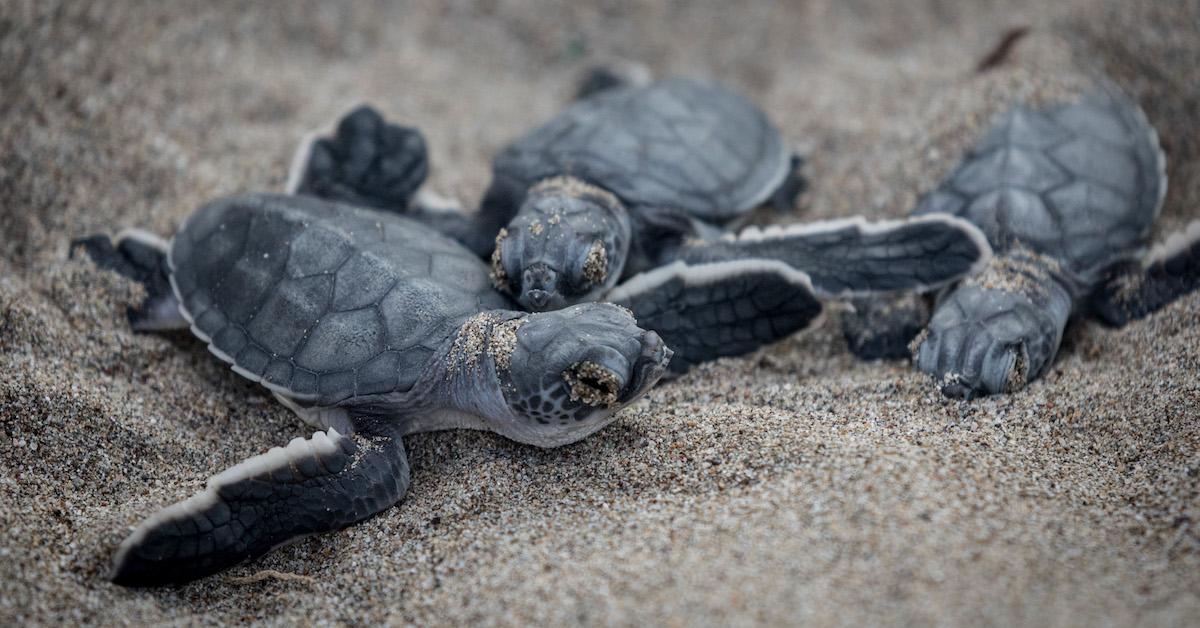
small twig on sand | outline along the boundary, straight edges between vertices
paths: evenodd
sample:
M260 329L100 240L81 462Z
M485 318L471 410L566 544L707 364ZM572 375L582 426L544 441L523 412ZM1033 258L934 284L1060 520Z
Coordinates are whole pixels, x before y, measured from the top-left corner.
M226 580L231 583L236 584L248 584L255 583L270 579L288 582L300 582L311 585L316 583L316 579L307 575L282 572L275 570L270 569L266 570L262 570L247 576L229 576Z
M1016 44L1030 32L1029 27L1020 26L1008 30L994 48L979 63L976 68L977 73L986 72L1004 63L1011 55Z

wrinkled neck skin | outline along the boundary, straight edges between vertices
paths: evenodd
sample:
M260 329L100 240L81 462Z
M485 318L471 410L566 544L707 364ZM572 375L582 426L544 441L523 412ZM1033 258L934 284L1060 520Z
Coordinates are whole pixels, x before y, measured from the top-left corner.
M966 284L1010 292L1023 295L1039 308L1054 312L1056 320L1061 318L1063 325L1073 311L1079 296L1084 292L1079 282L1070 278L1057 260L1020 246L1016 247L994 257L983 272L965 280Z
M1052 253L1047 253L1044 246L1026 242L1010 232L1004 223L992 229L984 229L988 242L992 244L995 257L989 268L978 276L990 274L992 268L1004 267L1004 260L1011 260L1009 265L1017 272L1022 272L1038 283L1056 282L1060 288L1066 292L1073 304L1084 299L1090 291L1095 278L1078 274L1069 262L1061 260Z
M404 434L458 428L502 431L496 427L518 420L505 399L498 374L492 336L498 324L522 319L527 315L521 312L496 310L484 312L470 317L446 340L427 364L421 377L410 390L402 393L392 393L356 400L354 410L359 413L387 417L406 423Z
M366 401L358 399L354 412L402 422L404 434L453 429L473 429L494 432L515 441L541 447L554 447L581 439L608 424L611 420L584 423L576 430L557 429L552 435L538 429L539 425L513 410L504 394L505 380L502 372L508 368L514 346L516 330L530 314L524 312L493 310L470 316L443 344L427 365L422 376L409 392L380 395Z

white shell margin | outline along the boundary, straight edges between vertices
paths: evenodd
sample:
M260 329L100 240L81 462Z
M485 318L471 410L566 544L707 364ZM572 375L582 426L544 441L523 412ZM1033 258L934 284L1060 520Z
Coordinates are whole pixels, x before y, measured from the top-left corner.
M169 253L169 241L156 234L140 228L126 228L117 233L114 239L117 244L125 240L132 240L153 248L165 254Z
M1194 220L1183 229L1172 234L1164 241L1157 244L1147 253L1143 260L1143 267L1148 268L1153 265L1164 261L1178 254L1182 251L1200 242L1200 220Z
M119 569L131 549L141 543L151 531L165 523L187 519L217 503L219 488L250 478L265 475L303 460L314 460L323 468L322 459L339 451L341 439L347 438L331 427L327 432L315 432L309 440L298 436L283 447L275 447L264 453L250 458L210 478L204 490L183 501L170 505L144 520L120 545L113 559L114 575Z
M317 132L311 132L304 135L300 145L294 153L289 169L284 191L287 194L293 195L297 193L306 165L310 158L314 144L320 139L321 135Z
M1193 221L1181 231L1171 234L1166 240L1155 245L1143 257L1142 262L1144 269L1172 257L1200 239L1200 221ZM1168 190L1169 182L1166 167L1166 155L1162 148L1156 128L1151 124L1142 107L1131 99L1127 99L1137 120L1148 129L1149 139L1157 154L1157 161L1156 165L1159 176L1159 195L1154 211L1155 220L1160 215Z
M1147 138L1155 152L1156 160L1155 168L1159 178L1158 197L1152 212L1151 223L1160 216L1169 187L1165 152L1162 147L1157 130L1151 123L1140 104L1116 85L1105 84L1104 93L1117 102L1118 106L1124 105L1131 111L1136 124L1140 124L1146 131ZM1176 238L1178 233L1169 237L1167 241L1156 245L1148 253L1141 247L1134 255L1141 254L1143 266L1147 267L1181 250L1185 245ZM1168 246L1177 246L1178 248L1168 251ZM1184 231L1191 229L1190 225Z
M1166 197L1169 182L1166 167L1166 155L1162 148L1156 128L1151 124L1142 107L1131 98L1125 97L1133 111L1135 117L1148 131L1149 140L1156 151L1156 167L1159 177L1159 195L1154 210L1154 217L1158 218Z
M176 267L173 258L173 240L167 244L166 251L169 283L178 305L179 312L188 325L192 334L205 343L208 350L220 360L231 365L232 370L242 376L265 387L278 395L283 395L301 401L310 401L316 399L317 395L302 395L276 384L266 381L260 376L250 372L237 365L234 357L226 353L215 346L211 337L200 329L195 323L195 317L187 308L183 297L175 279ZM185 220L176 233L176 237L185 232L194 213Z
M748 210L763 205L785 181L791 172L792 152L782 138L782 134L774 124L768 121L775 133L780 134L780 153L776 161L776 171L759 192L752 196L743 209Z

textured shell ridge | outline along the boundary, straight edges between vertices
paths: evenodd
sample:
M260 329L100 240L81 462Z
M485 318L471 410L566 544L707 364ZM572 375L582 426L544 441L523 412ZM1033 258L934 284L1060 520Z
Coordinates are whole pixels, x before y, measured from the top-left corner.
M1075 103L1042 108L1019 105L998 117L989 131L939 187L922 197L915 214L943 212L960 216L977 224L987 235L994 248L1001 250L1015 242L1060 261L1067 275L1085 287L1095 282L1110 265L1140 255L1154 220L1159 213L1166 189L1165 162L1155 131L1138 105L1110 88L1087 93Z
M611 191L632 208L649 206L681 208L697 218L725 222L763 203L786 178L791 159L780 134L761 110L738 94L719 86L675 77L644 88L624 88L583 100L514 142L497 156L493 169L528 186L544 178L568 174Z
M409 391L458 322L481 309L506 308L508 302L491 291L486 267L467 250L418 223L398 216L306 199L269 195L249 195L216 201L192 214L176 235L168 255L171 284L194 334L238 373L290 398L325 405L352 403L355 398ZM216 262L203 257L212 253L228 253L232 259ZM250 212L251 220L238 219L239 212ZM226 241L244 243L235 251ZM248 234L257 228L256 243ZM244 228L247 234L230 233Z

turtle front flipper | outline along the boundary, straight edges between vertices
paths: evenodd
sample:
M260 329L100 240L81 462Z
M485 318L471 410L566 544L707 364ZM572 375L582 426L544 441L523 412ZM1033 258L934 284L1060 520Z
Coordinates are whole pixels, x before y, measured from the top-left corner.
M1121 326L1144 317L1164 307L1183 295L1200 288L1200 221L1194 221L1183 232L1173 236L1153 251L1142 264L1135 263L1115 269L1096 289L1091 296L1091 305L1094 312L1109 325Z
M669 369L676 373L683 373L696 363L723 357L742 355L808 327L823 311L806 274L776 260L740 260L693 265L677 262L635 276L608 293L605 299L632 310L640 326L658 333L674 353Z
M429 167L426 142L418 129L389 123L374 109L365 105L354 109L339 120L335 133L330 137L311 136L303 142L294 159L286 189L287 193L310 196L354 205L401 212L406 212L414 195L427 176Z
M513 181L498 173L476 212L466 212L454 202L431 193L417 193L430 171L427 144L420 130L387 122L376 109L363 105L340 118L333 137L321 137L313 133L304 141L294 157L285 193L400 213L419 221L456 240L481 257L487 258L492 252L496 235L513 216L527 186L525 182Z
M968 221L941 215L871 223L858 218L784 227L774 226L761 231L753 226L737 236L713 241L690 242L680 250L680 258L689 264L744 259L779 260L810 276L817 295L835 298L905 290L930 290L950 283L981 268L991 256L991 250L982 232Z
M296 438L287 445L249 459L211 478L203 492L166 508L144 521L121 545L114 559L113 582L127 586L152 586L191 581L261 555L279 545L302 536L339 529L373 516L399 501L409 485L409 467L398 426L392 423L360 421L356 433L344 435L333 429L314 433L311 439Z
M784 180L771 195L770 204L775 211L781 214L790 213L795 209L798 197L808 188L808 183L802 172L805 162L805 158L798 153L792 153L788 173Z
M147 296L137 308L131 307L127 310L127 317L134 331L154 332L188 328L188 324L179 311L179 305L168 280L167 242L155 235L142 230L128 229L117 235L115 242L106 235L95 235L77 239L71 242L71 256L80 249L100 268L114 272L140 283L146 288Z

